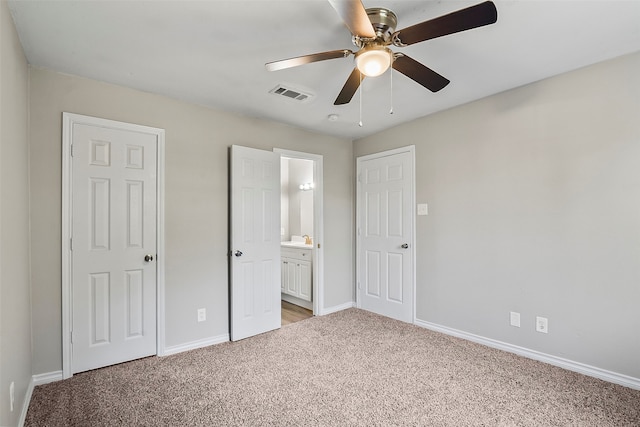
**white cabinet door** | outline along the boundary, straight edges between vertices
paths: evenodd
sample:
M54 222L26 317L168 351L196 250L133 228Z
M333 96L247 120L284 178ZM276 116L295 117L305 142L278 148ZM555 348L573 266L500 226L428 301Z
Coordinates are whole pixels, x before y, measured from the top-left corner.
M299 283L296 272L296 260L291 258L284 258L284 267L286 271L287 279L285 287L285 292L291 295L296 296L298 295Z
M305 261L299 261L296 265L296 271L299 282L299 293L298 297L307 301L311 301L312 283L312 275L311 262Z
M281 259L281 293L285 292L287 284L288 279L288 275L286 269L286 267L287 263L285 259Z

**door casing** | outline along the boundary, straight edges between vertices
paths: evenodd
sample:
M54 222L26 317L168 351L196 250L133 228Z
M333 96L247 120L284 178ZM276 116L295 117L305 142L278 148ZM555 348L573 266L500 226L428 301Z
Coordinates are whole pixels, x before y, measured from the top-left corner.
M72 294L71 290L72 272L71 240L72 236L72 197L73 193L72 182L72 132L74 124L83 124L152 134L156 136L157 146L157 161L156 220L157 250L156 271L157 275L156 322L156 351L158 356L164 355L165 320L164 301L165 294L164 233L164 167L165 133L162 129L63 112L62 153L62 231L61 238L62 272L62 374L63 379L69 378L73 375L72 368L71 334L72 322Z
M281 157L288 158L309 160L313 161L313 180L315 187L313 191L313 218L314 222L313 227L313 244L314 248L312 252L312 284L313 315L322 315L326 314L323 302L324 300L324 284L323 229L323 156L321 155L288 150L275 148L274 152L280 153Z

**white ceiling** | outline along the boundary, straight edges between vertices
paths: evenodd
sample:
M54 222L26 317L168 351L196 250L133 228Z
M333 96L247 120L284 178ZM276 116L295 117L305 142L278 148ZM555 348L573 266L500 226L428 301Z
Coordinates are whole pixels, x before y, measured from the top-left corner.
M640 0L554 0L494 0L498 11L498 23L393 50L404 52L451 80L449 86L434 94L401 74L393 71L392 88L389 74L364 80L362 95L363 126L359 128L360 90L349 105L334 106L333 102L354 66L353 57L326 61L274 72L265 71L266 62L307 54L339 49L357 50L351 43L351 35L327 0L243 0L103 1L85 0L63 1L10 0L9 4L29 64L164 95L248 116L265 118L322 133L356 139L432 113L607 59L640 50ZM449 0L363 0L364 7L386 7L397 13L399 29L481 2ZM302 103L268 93L279 83L316 95L311 101ZM338 121L327 120L329 114L338 114ZM389 115L391 97L394 113Z

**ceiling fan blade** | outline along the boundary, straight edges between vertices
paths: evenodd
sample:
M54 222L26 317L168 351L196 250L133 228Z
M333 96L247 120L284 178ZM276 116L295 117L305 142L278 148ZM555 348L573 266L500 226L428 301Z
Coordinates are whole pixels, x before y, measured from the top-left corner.
M475 28L495 23L497 20L497 9L492 1L487 1L482 3L441 16L406 28L395 32L393 36L395 46L402 46L409 45L450 34Z
M433 92L436 92L442 89L450 83L450 81L444 77L429 68L409 57L403 54L399 54L395 59L392 65L393 68Z
M361 75L360 71L356 68L354 68L334 103L334 105L341 105L346 104L350 102L353 96L358 89L364 76Z
M329 2L344 22L350 31L355 36L359 36L365 38L375 38L376 35L370 20L364 7L361 0L329 0Z
M315 62L332 59L342 58L347 57L354 53L350 50L345 50L338 50L312 54L266 63L265 65L268 71L274 71L293 67Z

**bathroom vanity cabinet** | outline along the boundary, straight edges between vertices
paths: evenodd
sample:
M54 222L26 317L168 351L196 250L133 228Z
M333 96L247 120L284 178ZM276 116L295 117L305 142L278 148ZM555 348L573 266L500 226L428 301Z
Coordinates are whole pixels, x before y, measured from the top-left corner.
M281 247L281 265L282 269L281 278L281 292L306 301L312 301L312 258L311 249L305 248L301 248Z

